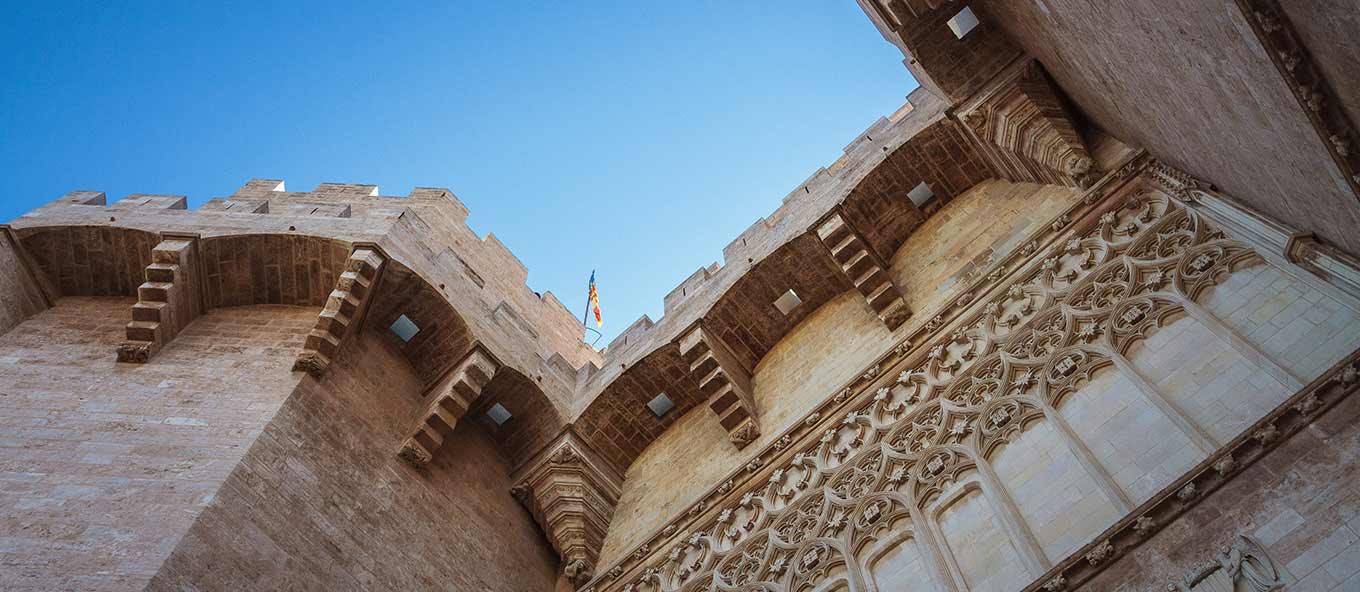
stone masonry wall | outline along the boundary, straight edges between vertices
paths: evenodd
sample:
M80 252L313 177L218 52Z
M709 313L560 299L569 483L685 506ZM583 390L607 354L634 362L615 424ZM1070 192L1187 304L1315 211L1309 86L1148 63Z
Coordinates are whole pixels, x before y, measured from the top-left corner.
M702 517L684 525L672 541L644 552L662 592L699 585L709 577L734 586L775 581L827 589L896 590L906 586L974 592L1019 590L1037 580L1196 467L1360 345L1360 313L1262 260L1154 190L1112 199L1077 237L1038 252L1025 272L980 301L989 303L947 338L916 346L923 359L864 375L884 386L842 418L821 416L820 439L796 441L748 466L749 481L735 472L747 458L725 463L737 484L722 498L705 498ZM807 318L757 367L757 390L771 387L762 402L783 412L782 406L805 408L814 398L802 388L832 395L820 377L863 373L865 362L896 342L861 325L854 309L835 299ZM632 467L616 519L602 564L633 551L622 539L695 507L689 475L711 472L719 434L686 416L658 439ZM1354 508L1319 522L1328 525L1289 558L1320 580L1324 590L1353 588L1353 553L1336 556L1355 542ZM1330 506L1354 498L1354 478L1344 474L1311 482ZM1005 233L966 231L980 250ZM624 573L602 590L624 589L640 577ZM686 466L686 480L672 488L676 466ZM949 240L929 242L949 252ZM1353 464L1350 448L1338 453ZM708 487L724 475L708 475ZM923 261L942 253L924 251Z
M0 336L0 504L0 590L141 590L298 381L289 368L319 310L308 307L267 306L219 309L196 320L148 364L116 364L115 355L134 298L67 297Z
M926 220L918 231L907 239L892 258L890 272L909 306L917 314L909 323L912 327L925 321L928 314L970 279L970 274L979 274L988 268L993 258L999 259L1016 250L1035 232L1079 198L1078 192L1068 187L1009 182L992 178L979 184L954 200Z
M31 281L28 272L23 265L15 244L0 229L0 335L30 315L46 307L38 291L38 287Z
M385 337L366 331L339 358L320 382L307 378L267 427L151 583L150 590L478 590L514 592L553 589L557 559L531 517L510 493L509 465L481 424L463 421L431 465L419 470L401 462L394 453L424 388L417 375Z
M1234 478L1172 524L1078 589L1084 592L1138 592L1167 589L1167 582L1177 581L1203 561L1209 561L1238 534L1250 535L1262 544L1280 569L1289 592L1351 592L1360 589L1360 486L1360 399L1353 395Z
M995 23L1020 46L1039 60L1078 109L1098 127L1215 186L1259 211L1303 231L1315 233L1352 254L1360 253L1360 206L1282 76L1233 2L1205 2L1201 0L1044 0L1037 2L997 0L978 3L979 15ZM1354 111L1354 86L1345 87L1356 69L1344 57L1356 55L1352 43L1342 43L1345 22L1354 23L1354 2L1280 2L1303 28L1302 33L1315 54L1323 54L1325 70L1350 72L1332 80Z
M695 407L660 436L630 467L622 496L601 555L602 565L613 561L725 475L742 464L816 404L824 400L903 335L928 319L930 311L949 297L955 284L993 255L999 258L1022 244L1026 237L1079 197L1071 188L988 180L950 201L903 244L891 262L890 274L907 293L908 303L917 314L895 333L889 331L856 292L848 292L828 302L803 321L760 361L753 374L753 387L763 435L741 453L733 448L707 406ZM682 461L687 468L682 482L676 478L674 467Z

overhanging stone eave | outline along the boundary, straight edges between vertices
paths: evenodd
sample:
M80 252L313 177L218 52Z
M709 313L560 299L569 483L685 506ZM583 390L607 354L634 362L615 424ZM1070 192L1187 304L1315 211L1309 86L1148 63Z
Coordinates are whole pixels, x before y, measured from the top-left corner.
M974 302L984 300L982 296L964 302L960 295L994 295L1004 292L1004 283L1038 266L1041 262L1031 258L1027 247L1020 247L993 265L991 272L958 289L954 296L932 311L929 320L922 324L913 323L907 327L908 337L876 359L864 373L851 379L845 387L818 405L800 421L783 431L781 438L762 446L752 462L729 473L673 517L657 526L642 542L625 550L623 554L600 566L611 568L591 581L601 589L616 589L619 584L638 574L638 570L664 551L666 543L691 532L696 521L712 517L720 511L720 500L736 497L755 483L776 464L787 460L795 451L792 441L808 438L835 423L848 407L872 394L874 384L893 374L882 370L924 355L923 343L941 337L975 307ZM1129 154L1085 192L1085 196L1029 237L1036 251L1052 249L1065 237L1093 223L1100 210L1143 185L1138 176L1154 162L1141 150Z
M773 214L756 224L773 219L779 222L770 230L778 234L778 240L758 244L771 245L759 250L743 253L748 260L731 257L731 246L724 250L725 263L693 293L648 327L646 323L635 323L634 327L642 326L643 340L623 346L620 337L633 337L632 328L610 343L611 350L617 343L622 351L615 356L606 356L600 370L587 379L578 389L573 419L579 418L601 393L628 368L638 363L659 348L671 343L718 307L736 285L762 262L777 254L799 238L815 231L817 226L831 216L851 198L854 191L873 171L920 132L948 119L942 101L930 94L929 99L892 125L893 132L890 136L852 145L856 152L849 154L851 163L830 176L831 181L815 189L804 190L805 185L800 185ZM821 202L819 206L810 208L805 204ZM804 193L808 198L798 199L797 193Z

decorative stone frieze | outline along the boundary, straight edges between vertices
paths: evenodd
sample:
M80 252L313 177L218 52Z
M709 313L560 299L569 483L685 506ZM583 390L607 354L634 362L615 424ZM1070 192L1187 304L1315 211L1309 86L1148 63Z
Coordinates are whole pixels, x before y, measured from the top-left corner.
M594 576L598 561L598 555L621 491L621 476L614 472L569 428L540 454L516 473L513 494L532 514L559 555L563 577L575 587L582 586Z
M1288 86L1355 195L1360 198L1360 133L1345 112L1336 92L1313 57L1278 0L1236 0L1237 5Z
M145 268L145 282L137 288L138 300L132 307L132 320L126 325L126 340L117 347L118 362L145 363L162 347L174 339L175 335L203 312L200 269L196 237L190 236L175 237L163 235L163 240L152 249L152 263Z
M1018 164L1002 160L994 163L998 170L1007 172L1016 180L1060 182L1080 187L1089 187L1100 175L1071 115L1061 99L1059 93L1038 62L1030 58L1021 58L992 80L984 91L980 92L959 108L956 115L978 139L1046 170L1049 174L1037 178Z
M359 246L352 251L334 289L330 294L320 315L316 326L309 334L304 345L293 366L293 371L305 371L314 376L322 375L338 351L343 340L361 327L365 313L372 301L373 289L378 281L387 258L377 246Z
M1297 230L1252 210L1236 200L1213 189L1211 185L1159 161L1149 168L1148 177L1153 184L1223 229L1226 234L1249 245L1267 261L1288 272L1295 268L1304 272L1291 274L1356 310L1360 308L1360 261L1309 234Z
M689 366L689 372L707 398L707 405L717 416L722 427L728 432L730 441L739 449L744 448L760 435L749 370L738 359L720 338L707 329L701 321L681 336L678 344L682 355Z
M839 211L835 211L815 229L817 234L847 278L863 296L870 307L890 329L896 329L912 315L902 296L900 289L893 283L887 271L888 266L857 230L847 223Z
M418 466L428 464L444 441L453 431L459 421L480 395L484 387L494 376L501 364L480 345L475 345L468 354L445 375L426 395L429 402L419 413L410 436L401 445L398 455L408 463Z
M919 389L926 376L919 370L901 370L908 361L934 351L939 339L946 342L937 365L940 378L946 378L964 354L975 364L979 355L965 352L978 344L969 336L960 344L947 327L975 323L959 315L971 311L984 295L1009 292L1006 285L1022 273L1034 273L1030 264L1036 251L1066 251L1065 238L1076 230L1091 238L1108 232L1124 249L1132 244L1131 236L1162 220L1166 199L1149 206L1146 201L1121 202L1137 184L1132 183L1153 161L1140 152L1093 185L1082 199L1020 244L1028 244L997 260L992 268L961 289L929 317L935 320L916 329L846 384L754 457L761 460L753 471L743 466L655 531L621 560L593 580L586 590L641 590L666 579L670 564L663 559L677 543L710 547L703 534L731 499L752 492L757 503L772 499L762 493L776 481L786 484L779 488L783 497L818 489L818 448L826 446L828 455L845 459L835 466L854 462L848 458L858 448L846 447L857 440L860 447L873 447L878 440L843 436L840 430L859 425L877 425L879 416L856 408L875 402L898 413L919 407L929 392ZM1004 400L986 414L1000 421L979 431L974 421L948 425L949 438L976 438L984 432L988 442L999 443L999 434L1019 434L1018 428L1041 413L1035 408ZM1048 300L1033 298L1021 287L1003 318L1032 307L1026 320L1037 314L1037 307ZM899 466L882 473L883 483L906 484L912 481L912 474ZM1068 267L1088 257L1086 248L1064 258L1055 275L1069 276ZM719 559L706 554L702 564L714 565ZM935 474L947 474L952 469L942 465ZM1071 281L1055 278L1060 288ZM829 428L834 428L832 438L824 441ZM809 451L806 444L810 438L815 446Z
M743 468L649 538L593 585L599 590L682 590L761 585L777 589L832 585L838 578L861 579L858 541L883 539L910 530L928 558L944 552L916 513L921 506L973 479L1000 501L995 510L1022 555L1035 552L1010 532L1015 517L988 466L988 457L1086 383L1097 369L1112 365L1126 350L1188 307L1207 290L1259 256L1161 192L1153 189L1106 201L1104 207L1068 215L1052 239L1036 237L1029 264L1001 276L1000 282L969 289L962 317L942 312L933 332L912 336L905 360L895 349L815 411L812 422L801 422L759 454L757 466ZM1028 588L1036 591L1057 580L1073 590L1214 491L1352 391L1360 380L1356 353L1218 450L1092 542L1049 570ZM819 574L789 570L815 541L836 540L830 559L834 568ZM862 525L849 519L858 515L876 517ZM1271 438L1253 436L1269 429Z

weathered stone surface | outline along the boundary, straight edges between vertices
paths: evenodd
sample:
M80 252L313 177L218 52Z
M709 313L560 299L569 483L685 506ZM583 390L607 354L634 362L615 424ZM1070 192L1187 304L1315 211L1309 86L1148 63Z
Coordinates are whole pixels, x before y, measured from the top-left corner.
M664 317L636 321L601 353L581 343L579 321L552 295L526 286L527 270L494 235L477 236L465 224L469 211L446 189L420 188L403 198L384 197L376 185L325 183L301 193L260 178L191 212L182 196L72 192L0 229L0 581L5 590L421 589L690 592L720 590L1100 590L1357 589L1356 418L1360 393L1360 280L1353 229L1360 217L1349 35L1355 20L1337 4L1236 0L1215 8L1184 2L859 0L924 84L896 114L879 120L724 249L722 261L699 269L664 297ZM948 21L967 7L982 20L959 36ZM663 392L675 406L657 414L647 404Z

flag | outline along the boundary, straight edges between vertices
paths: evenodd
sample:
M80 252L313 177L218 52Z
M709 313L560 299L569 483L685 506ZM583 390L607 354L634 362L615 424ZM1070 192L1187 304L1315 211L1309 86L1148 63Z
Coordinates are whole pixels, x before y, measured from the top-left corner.
M592 271L589 284L589 289L588 298L590 310L593 314L598 328L602 327L602 316L599 301L595 278L595 272Z

